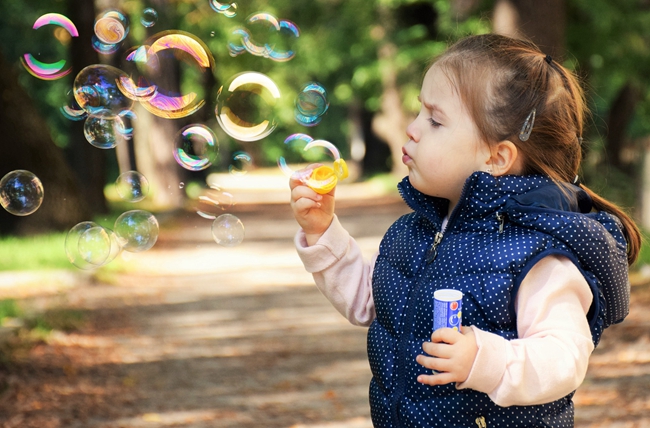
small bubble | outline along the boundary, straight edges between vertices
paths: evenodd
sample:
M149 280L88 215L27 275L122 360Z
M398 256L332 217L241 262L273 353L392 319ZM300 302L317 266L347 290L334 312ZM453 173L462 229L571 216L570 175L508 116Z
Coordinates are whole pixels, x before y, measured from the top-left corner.
M207 168L218 158L218 141L214 132L206 126L201 124L192 124L181 129L174 140L174 144L173 155L177 163L184 168L191 171L199 171Z
M158 14L156 10L152 8L147 8L143 10L143 14L141 18L141 24L146 27L149 28L154 26L157 22L158 18Z
M128 18L122 12L115 10L109 10L99 15L95 21L94 28L95 34L100 41L105 44L113 45L121 42L125 39L129 32L129 25Z
M299 124L306 126L314 126L318 124L328 109L329 105L326 91L323 86L315 82L311 82L303 86L295 101L294 117Z
M15 170L6 174L0 181L0 203L5 210L10 213L17 216L24 216L32 214L41 206L44 196L44 191L43 186L39 178L31 172L26 170Z
M121 214L115 221L114 229L121 247L126 251L133 252L139 252L148 250L154 245L158 238L159 230L159 225L157 220L153 214L143 210L132 210Z
M232 159L231 165L229 165L229 172L233 175L245 175L252 167L252 160L251 156L247 153L243 151L238 151L233 154Z
M231 247L236 246L242 243L244 238L244 226L239 218L231 214L223 214L216 218L213 223L211 229L214 240L220 245L227 247Z
M128 202L138 202L144 199L149 194L149 183L145 176L136 171L128 171L121 174L118 177L115 184L116 186L116 190L121 199Z

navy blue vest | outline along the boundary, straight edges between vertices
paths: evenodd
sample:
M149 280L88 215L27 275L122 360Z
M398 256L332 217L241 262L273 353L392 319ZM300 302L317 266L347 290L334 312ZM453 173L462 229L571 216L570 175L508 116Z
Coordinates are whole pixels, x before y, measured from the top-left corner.
M430 339L433 323L433 294L436 289L451 288L463 291L463 325L472 325L508 339L518 338L514 302L519 285L531 267L542 258L552 254L562 255L571 259L584 275L595 296L588 315L593 340L596 345L604 328L623 319L628 314L629 292L626 244L618 218L602 212L591 213L591 200L582 189L567 184L563 190L547 178L540 176L508 176L496 178L486 173L476 172L466 182L459 202L450 217L440 243L434 246L434 236L441 232L442 220L448 209L448 200L423 195L411 186L407 177L398 185L402 196L414 212L403 216L390 227L382 241L373 276L373 297L377 315L368 332L368 354L373 377L370 388L371 415L376 428L419 427L477 427L477 418L483 418L488 426L511 427L573 427L572 393L561 399L544 405L499 407L485 394L469 389L457 390L454 384L433 387L416 382L418 374L430 374L430 370L419 365L414 358L422 352L422 343Z

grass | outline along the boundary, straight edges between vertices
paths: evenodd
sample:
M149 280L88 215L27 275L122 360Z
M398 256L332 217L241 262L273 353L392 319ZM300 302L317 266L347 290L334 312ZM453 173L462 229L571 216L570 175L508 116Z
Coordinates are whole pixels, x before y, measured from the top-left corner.
M65 253L64 246L66 233L53 233L51 234L40 235L25 237L4 237L0 238L0 271L32 270L45 269L75 269L68 260Z
M0 301L0 326L2 326L6 320L6 319L11 318L16 318L22 315L22 311L14 299L4 299Z

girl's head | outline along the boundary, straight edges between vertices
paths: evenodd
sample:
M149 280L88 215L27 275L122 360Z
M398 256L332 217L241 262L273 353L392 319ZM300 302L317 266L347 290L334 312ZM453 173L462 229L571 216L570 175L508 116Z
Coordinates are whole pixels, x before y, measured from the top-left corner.
M494 175L508 174L543 174L558 183L572 183L578 174L582 155L581 147L584 121L587 111L584 94L575 75L557 62L543 53L531 42L494 34L467 37L457 42L435 60L425 75L421 95L436 98L445 93L445 84L449 87L449 94L460 102L462 111L470 120L475 139L472 151L462 146L463 155L471 170L488 170L492 164L498 169ZM581 185L593 199L595 209L608 211L622 220L628 244L629 263L636 259L640 246L640 234L635 224L620 208ZM423 112L406 131L410 138L404 149L406 165L411 162L409 155L422 151L413 141L420 137L420 131L429 132L422 124L424 115L435 126L435 113L424 102L437 103L435 99L423 99ZM461 175L466 173L460 163L454 160L446 165L460 171ZM532 121L534 115L534 121L529 135L520 135ZM439 142L440 132L437 128L429 137ZM417 176L416 165L412 165L410 176ZM423 176L434 172L421 171ZM446 83L441 83L441 75L445 77Z
M453 45L433 63L432 67L440 68L456 90L473 120L482 140L492 147L505 139L516 146L521 165L521 174L543 174L558 182L572 182L578 173L581 159L581 145L584 120L586 109L583 92L574 75L555 61L545 55L532 43L495 34L467 37ZM534 123L529 138L523 142L519 135L525 122L534 110Z

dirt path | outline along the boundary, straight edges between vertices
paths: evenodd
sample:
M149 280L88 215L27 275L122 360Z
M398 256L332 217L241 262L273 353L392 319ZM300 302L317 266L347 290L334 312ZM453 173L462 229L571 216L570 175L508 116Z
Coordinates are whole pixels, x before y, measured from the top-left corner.
M208 223L189 215L177 218L152 250L128 256L136 272L84 283L80 286L30 297L30 305L44 309L66 308L81 311L85 322L78 330L67 333L58 332L36 345L15 348L0 369L0 427L54 427L107 428L111 427L370 428L367 388L370 377L365 348L365 329L349 326L314 287L310 275L305 273L290 241L296 227L287 206L241 207L235 212L246 225L246 240L240 247L222 248L213 243ZM611 427L650 427L650 285L634 286L632 314L625 323L608 330L591 363L588 378L576 395L576 426ZM338 214L369 256L376 249L383 231L406 208L388 197L371 207L340 204Z

